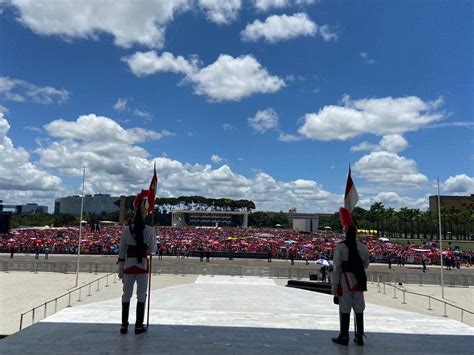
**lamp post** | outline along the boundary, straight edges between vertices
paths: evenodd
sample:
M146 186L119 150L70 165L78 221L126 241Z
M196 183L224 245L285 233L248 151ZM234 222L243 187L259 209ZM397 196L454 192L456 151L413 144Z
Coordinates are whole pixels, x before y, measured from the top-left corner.
M76 274L75 287L79 286L78 285L78 281L80 264L80 252L81 248L82 230L83 209L84 198L84 194L85 174L85 167L83 167L83 176L82 187L81 200L80 219L78 247L77 257Z

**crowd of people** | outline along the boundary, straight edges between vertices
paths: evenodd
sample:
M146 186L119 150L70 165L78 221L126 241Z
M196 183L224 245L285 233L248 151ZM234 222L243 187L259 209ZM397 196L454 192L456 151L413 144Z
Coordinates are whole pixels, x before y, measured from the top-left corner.
M155 227L157 235L158 252L162 255L187 256L201 252L253 253L267 254L276 258L297 259L311 261L321 258L332 259L337 243L343 239L343 235L330 231L321 231L313 233L306 233L281 229L225 228L201 228ZM23 253L44 253L46 249L52 254L70 254L77 253L79 234L79 227L67 228L28 228L13 230L8 234L0 235L0 251L5 252L12 250ZM358 236L359 240L366 244L370 254L371 262L380 262L405 264L439 263L439 254L437 242L427 242L422 245L392 243L380 240L374 236ZM121 235L124 227L119 225L110 225L91 228L83 227L81 231L81 253L98 254L117 254ZM470 263L473 255L472 251L455 252L448 249L442 252L446 261L454 267L457 261L463 260Z

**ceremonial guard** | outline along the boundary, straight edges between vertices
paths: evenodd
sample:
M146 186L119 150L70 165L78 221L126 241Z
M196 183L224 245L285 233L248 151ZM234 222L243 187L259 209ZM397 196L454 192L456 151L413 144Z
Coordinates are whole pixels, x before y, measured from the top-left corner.
M145 304L147 296L148 274L150 267L148 260L147 255L153 255L156 251L156 247L155 232L154 228L145 224L145 219L148 213L149 209L148 201L150 197L149 191L143 190L135 199L133 203L135 210L134 222L123 230L120 242L118 263L119 267L119 278L121 278L123 283L122 308L122 324L120 330L121 335L128 333L130 300L132 296L134 284L137 283L137 302L136 313L135 334L146 332L147 328L143 325L145 310Z
M346 236L344 241L339 243L336 248L333 261L334 267L332 278L332 286L331 291L333 295L338 297L334 300L339 302L340 322L340 335L336 338L332 338L333 342L347 346L349 341L349 329L351 308L355 311L356 332L354 341L359 345L363 345L364 327L363 313L365 309L365 304L363 291L367 291L367 278L365 272L369 265L369 253L367 247L363 244L356 240L357 230L351 219L350 213L346 208L341 208L341 223L346 231Z

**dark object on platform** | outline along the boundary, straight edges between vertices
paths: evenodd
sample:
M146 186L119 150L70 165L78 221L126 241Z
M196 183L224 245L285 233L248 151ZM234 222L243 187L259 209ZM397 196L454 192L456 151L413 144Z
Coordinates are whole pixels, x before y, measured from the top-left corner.
M0 234L8 234L10 231L10 224L11 214L4 213L0 213Z
M339 297L338 296L334 296L333 299L333 303L337 305L339 304Z
M309 277L310 280L313 281L317 281L318 279L318 275L316 274L310 274Z
M286 287L290 287L303 289L315 292L318 292L327 294L331 294L331 284L327 282L319 282L305 281L293 280L289 280L286 286Z

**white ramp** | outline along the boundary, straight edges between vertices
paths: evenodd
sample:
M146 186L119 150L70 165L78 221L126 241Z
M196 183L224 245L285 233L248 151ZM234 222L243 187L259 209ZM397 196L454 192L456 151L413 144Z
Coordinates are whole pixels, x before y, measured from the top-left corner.
M332 296L291 288L279 287L270 279L245 277L201 276L193 284L181 285L153 291L151 297L150 331L143 335L135 336L131 325L129 334L123 336L118 333L121 314L121 300L115 299L66 309L0 342L0 354L25 353L96 353L104 354L127 353L139 354L158 353L186 354L191 353L214 354L243 354L332 353L336 352L377 354L388 353L471 354L474 344L474 329L462 323L445 318L424 315L373 305L367 305L365 317L367 339L365 348L361 348L352 342L347 349L332 343L330 338L338 334L338 308L332 302ZM130 324L134 322L134 305L131 309Z

